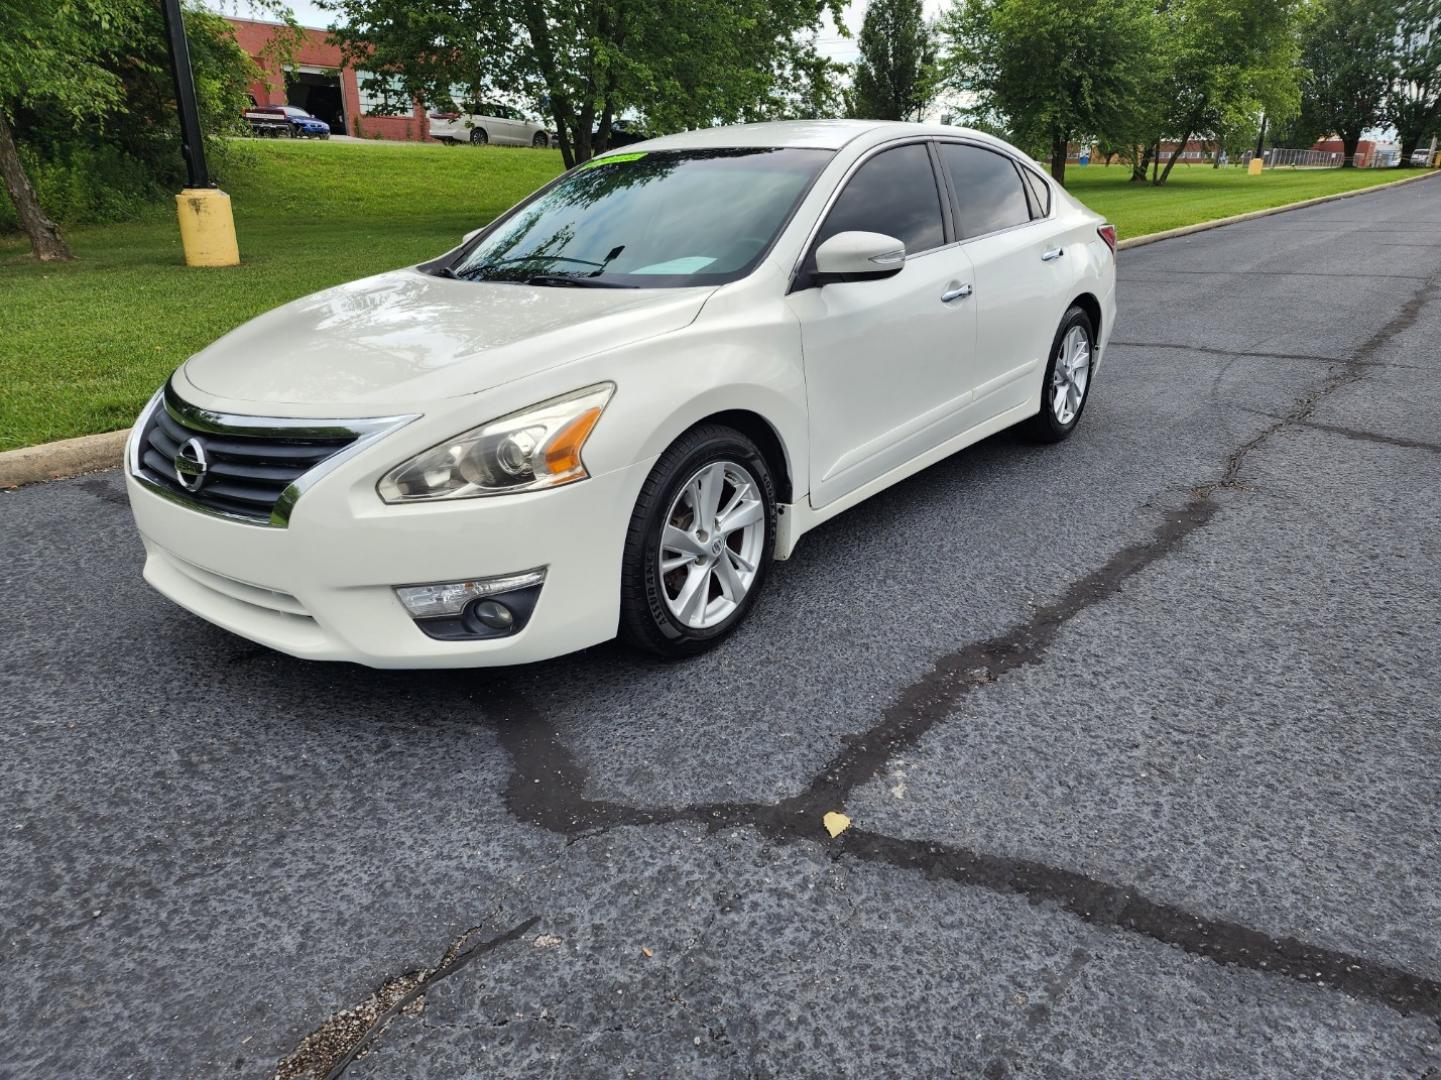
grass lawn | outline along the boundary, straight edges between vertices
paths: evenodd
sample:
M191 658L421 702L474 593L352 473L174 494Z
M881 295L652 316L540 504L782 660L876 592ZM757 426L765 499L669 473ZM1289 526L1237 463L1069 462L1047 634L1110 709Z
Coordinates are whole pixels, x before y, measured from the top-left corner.
M1117 225L1121 239L1125 239L1396 180L1415 174L1414 170L1373 169L1269 170L1254 178L1237 166L1217 170L1208 165L1176 166L1165 186L1131 184L1126 166L1094 166L1067 168L1066 187L1089 207Z
M144 222L67 230L77 261L59 266L33 263L20 237L0 237L0 450L127 426L152 391L178 363L226 331L277 304L329 285L416 262L439 253L560 171L559 153L525 149L243 141L221 174L222 186L232 195L243 262L239 268L194 271L183 266L173 207L161 206ZM1068 185L1089 205L1112 220L1126 237L1396 179L1399 174L1385 170L1277 171L1252 180L1238 169L1178 168L1164 189L1130 184L1121 166L1072 168Z

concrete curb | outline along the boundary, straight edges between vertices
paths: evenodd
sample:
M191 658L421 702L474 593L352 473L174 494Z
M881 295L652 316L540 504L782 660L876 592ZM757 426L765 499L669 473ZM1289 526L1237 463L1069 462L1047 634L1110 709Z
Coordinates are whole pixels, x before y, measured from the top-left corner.
M1143 246L1165 240L1207 231L1230 225L1383 190L1432 178L1438 174L1438 170L1426 170L1417 174L1386 183L1323 196L1172 229L1119 241L1116 249L1123 250Z
M117 431L68 439L0 453L0 489L9 489L31 484L45 482L115 467L122 463L124 445L130 431L126 430Z
M0 489L11 489L119 466L122 462L124 445L129 429L101 434L79 437L0 453ZM1123 240L1117 244L1119 251L1220 228L1229 225L1387 189L1432 178L1439 172L1429 170L1397 181L1329 195Z

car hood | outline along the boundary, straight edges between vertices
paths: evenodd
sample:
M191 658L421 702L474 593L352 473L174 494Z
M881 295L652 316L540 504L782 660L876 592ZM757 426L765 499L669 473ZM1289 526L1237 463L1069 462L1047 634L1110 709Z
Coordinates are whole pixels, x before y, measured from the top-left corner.
M713 288L629 289L550 287L444 279L409 269L364 279L301 298L244 324L189 359L182 368L186 381L205 394L232 401L347 409L373 405L378 408L476 393L541 370L682 328L694 320Z

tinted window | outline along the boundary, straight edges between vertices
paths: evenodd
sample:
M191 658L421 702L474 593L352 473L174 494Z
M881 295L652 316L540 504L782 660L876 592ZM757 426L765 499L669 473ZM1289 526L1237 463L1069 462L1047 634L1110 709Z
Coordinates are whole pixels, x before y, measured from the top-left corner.
M1048 186L1045 181L1028 169L1022 168L1021 172L1029 186L1033 196L1036 217L1044 217L1049 214L1051 194Z
M541 284L653 287L713 285L743 277L759 262L814 179L834 155L830 151L796 148L738 148L684 151L637 151L601 157L580 165L474 242L452 270L459 278L490 281L529 281Z
M1003 155L971 146L951 143L940 145L941 155L958 198L960 214L959 226L962 237L978 236L1030 221L1030 212L1020 176L1011 161Z
M816 239L816 246L838 233L850 231L868 231L896 237L903 242L908 253L922 252L944 243L941 204L929 155L924 144L911 144L883 152L868 160L851 178L832 208Z

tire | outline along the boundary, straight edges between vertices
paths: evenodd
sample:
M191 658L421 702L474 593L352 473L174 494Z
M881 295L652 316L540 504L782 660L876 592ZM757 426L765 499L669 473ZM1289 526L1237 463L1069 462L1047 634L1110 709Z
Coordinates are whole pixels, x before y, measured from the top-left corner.
M532 141L532 147L540 149L546 149L549 145L549 140L545 132L538 132L534 137Z
M1040 411L1024 425L1024 433L1035 442L1054 443L1067 438L1078 425L1089 397L1094 372L1095 334L1091 319L1082 308L1073 305L1065 314L1056 333L1042 383Z
M472 145L480 146L488 144L488 133L482 128L473 128L470 133L469 140Z
M623 557L619 637L629 645L672 659L695 656L715 646L745 618L763 587L774 552L777 511L773 472L759 448L741 432L716 424L702 424L684 434L660 456L642 488L628 527ZM730 510L730 520L747 522L726 533L715 527L720 515L708 522L695 522L694 499L712 491L717 511ZM686 548L662 542L668 524L672 526L671 538L685 538ZM663 570L662 557L672 568Z

